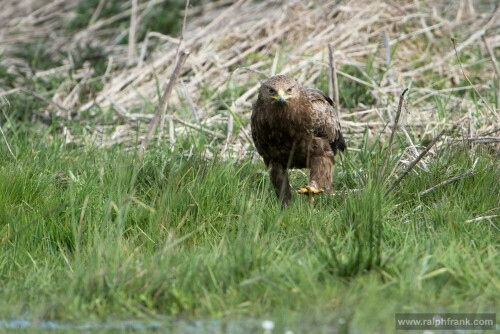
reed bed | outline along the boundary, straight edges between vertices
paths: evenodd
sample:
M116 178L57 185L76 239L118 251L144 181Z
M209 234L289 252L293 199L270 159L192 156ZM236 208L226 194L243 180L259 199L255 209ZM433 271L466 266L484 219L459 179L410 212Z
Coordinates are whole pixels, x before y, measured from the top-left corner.
M33 117L33 122L56 115L63 124L66 119L86 126L85 139L99 146L108 146L121 143L131 146L146 138L146 129L174 67L180 49L190 53L169 99L166 114L160 125L159 140L177 141L190 132L203 132L221 150L233 156L244 157L253 151L248 121L262 76L283 73L294 77L304 86L326 89L328 81L328 45L332 46L341 93L345 84L367 93L350 99L350 94L341 94L341 120L350 148L355 150L365 133L372 137L381 133L384 140L390 134L397 108L399 95L404 88L410 88L400 123L410 148L407 153L414 158L421 149L416 141L429 140L442 129L453 130L435 147L464 138L470 142L496 145L498 137L488 140L487 132L497 136L499 119L496 65L490 51L500 47L499 11L492 1L375 1L368 4L359 0L332 2L220 0L187 7L187 22L181 38L150 31L140 41L136 37L136 31L145 15L160 6L165 0L123 1L121 11L111 16L99 17L99 4L87 27L74 31L68 29L79 1L4 0L0 21L0 43L4 52L0 62L11 74L37 78L55 75L63 79L51 90L39 94L26 88L22 79L8 87L0 87L0 96L7 100L14 94L29 94L46 102L45 107ZM16 57L27 43L43 43L47 57L59 57L61 66L37 71L22 58ZM106 70L96 76L92 56L75 65L75 54L87 48L102 50L94 58L105 60ZM93 115L97 107L112 116L96 118L89 127L82 115ZM82 143L84 138L62 125L68 143ZM470 81L467 75L479 65L482 71ZM123 18L131 19L129 25L117 27L112 25ZM97 81L103 85L99 91L88 90L88 86ZM125 38L129 43L118 43Z

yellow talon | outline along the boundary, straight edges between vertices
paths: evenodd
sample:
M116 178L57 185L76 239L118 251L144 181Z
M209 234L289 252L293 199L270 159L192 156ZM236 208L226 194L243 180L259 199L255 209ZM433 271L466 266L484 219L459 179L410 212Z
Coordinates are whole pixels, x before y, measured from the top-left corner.
M308 190L305 188L301 188L297 190L297 193L300 194L304 194L308 193Z
M314 202L314 195L317 195L324 192L324 189L317 189L308 185L307 185L303 188L301 188L297 190L298 194L303 194L308 196L309 198L310 203L313 204Z

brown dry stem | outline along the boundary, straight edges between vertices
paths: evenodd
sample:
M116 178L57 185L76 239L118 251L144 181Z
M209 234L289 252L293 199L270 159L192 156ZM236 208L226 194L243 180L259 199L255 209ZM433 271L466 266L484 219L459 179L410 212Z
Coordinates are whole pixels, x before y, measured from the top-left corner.
M379 177L379 181L381 180L386 166L391 152L391 150L393 143L394 136L397 129L404 100L404 95L408 90L408 88L405 88L401 94L400 97L397 112L395 121L391 134L386 152L385 158L380 171Z
M391 187L387 190L386 195L396 187L401 181L415 166L430 150L436 143L440 138L446 131L447 130L442 130L431 142L423 152L412 162L398 179L393 183Z
M175 82L180 74L182 67L186 60L189 55L189 51L183 51L180 55L176 66L164 91L159 105L152 120L150 122L146 134L146 139L142 141L140 145L141 149L145 149L148 143L152 138L155 130L159 122L161 117L165 114L166 110L166 105L174 86Z

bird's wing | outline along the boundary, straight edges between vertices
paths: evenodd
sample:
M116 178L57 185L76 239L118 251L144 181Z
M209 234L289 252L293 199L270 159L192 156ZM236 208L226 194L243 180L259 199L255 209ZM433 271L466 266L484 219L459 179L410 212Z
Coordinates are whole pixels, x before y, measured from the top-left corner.
M314 89L306 89L306 93L313 107L313 132L315 136L327 138L333 151L337 152L337 148L344 152L346 144L341 131L341 126L334 109L335 103L321 91Z

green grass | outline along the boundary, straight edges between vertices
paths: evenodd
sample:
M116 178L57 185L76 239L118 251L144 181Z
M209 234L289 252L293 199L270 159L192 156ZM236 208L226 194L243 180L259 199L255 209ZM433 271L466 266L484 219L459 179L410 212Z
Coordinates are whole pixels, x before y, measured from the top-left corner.
M135 152L126 152L119 147L102 150L89 146L79 149L64 148L56 134L54 143L18 130L18 136L9 135L8 139L17 157L17 164L10 156L3 141L0 147L0 279L0 318L24 317L76 321L116 318L259 319L272 317L276 323L293 329L320 323L344 330L351 329L393 331L395 312L499 312L500 284L499 221L465 222L500 206L498 153L486 150L450 149L441 151L429 163L429 172L412 173L391 193L386 196L384 186L376 182L384 151L363 144L361 153L349 152L337 166L334 182L337 188L366 189L349 195L318 198L315 207L309 207L306 199L295 195L288 209L282 211L273 193L263 163L203 158L201 154L178 147L173 152L167 147L152 147L140 162ZM472 167L475 163L475 173L424 196L419 193ZM304 184L305 177L292 172L292 185ZM391 171L395 161L390 161L387 171ZM498 210L484 215L498 214Z

